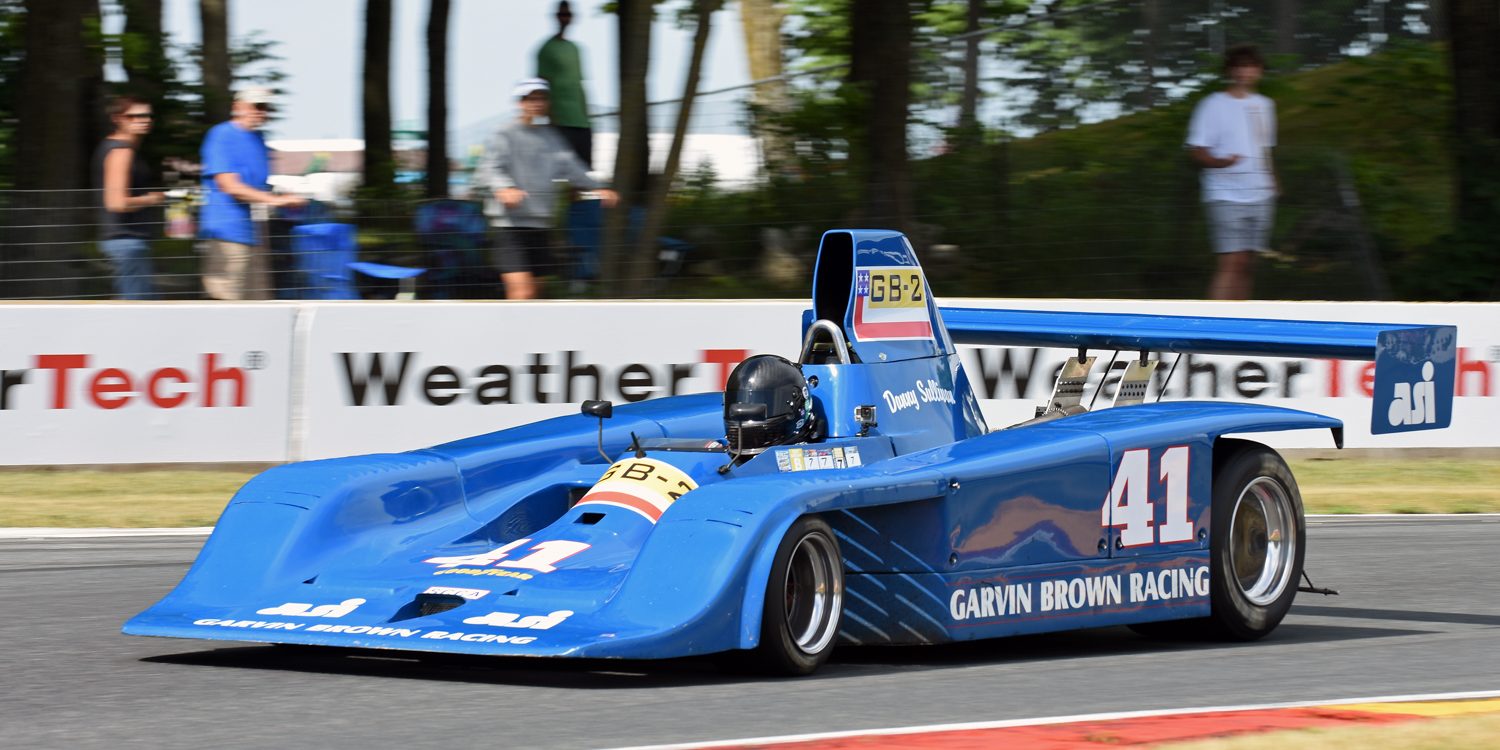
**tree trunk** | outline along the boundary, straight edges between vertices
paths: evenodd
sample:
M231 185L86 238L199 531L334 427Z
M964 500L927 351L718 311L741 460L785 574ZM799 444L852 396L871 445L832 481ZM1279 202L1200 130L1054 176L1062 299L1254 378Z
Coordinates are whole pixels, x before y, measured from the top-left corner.
M787 84L778 78L784 74L781 29L785 13L774 0L740 0L741 23L751 80L764 82L755 86L752 97L755 114L752 130L759 143L767 173L776 174L792 159L792 149L785 134L779 131L774 120L788 110ZM768 127L764 122L768 120L772 121Z
M965 39L965 49L962 70L963 81L958 122L958 141L962 149L976 144L979 139L979 129L977 115L979 96L979 66L981 38L976 32L980 29L984 0L967 0L965 33L970 35Z
M1458 152L1458 215L1461 222L1477 221L1495 215L1494 192L1497 181L1493 168L1498 156L1492 148L1500 138L1500 98L1495 77L1500 69L1493 52L1500 41L1500 0L1467 0L1449 3L1451 44L1450 49L1454 91L1454 117Z
M156 115L156 139L148 138L139 147L156 184L160 185L162 155L159 142L164 130L171 128L166 116L174 107L165 98L166 85L172 77L171 64L167 56L162 25L163 0L120 0L126 16L123 32L126 41L122 46L121 62L128 79L130 91L152 104Z
M166 55L162 25L163 0L119 0L126 16L123 31L126 41L122 46L121 64L127 76L132 92L155 104L162 100L163 84L169 74L169 62Z
M202 34L202 46L201 75L203 87L204 124L216 124L229 118L232 99L232 74L230 60L228 22L228 0L200 0L199 5Z
M646 213L636 244L635 257L648 261L656 256L657 237L663 225L667 197L678 172L681 154L698 89L706 46L710 35L712 15L722 6L722 0L698 0L695 5L697 23L686 80L675 123L673 137L664 168L650 190ZM632 274L631 292L639 293L644 274Z
M363 73L362 78L362 130L364 142L363 175L363 187L370 194L386 197L392 192L394 185L394 169L391 140L392 134L390 103L390 60L392 25L392 0L366 0Z
M1500 66L1493 52L1500 41L1500 0L1459 0L1448 3L1451 65L1453 74L1456 177L1457 236L1484 249L1486 259L1474 257L1475 268L1451 268L1456 273L1472 272L1485 274L1497 284L1488 295L1500 294L1500 246L1494 242L1495 233L1500 230L1500 92L1495 89Z
M90 140L101 117L96 100L96 84L102 73L97 50L91 50L87 19L98 16L97 0L26 0L24 51L16 100L15 148L14 187L35 192L13 194L1 218L16 228L6 233L0 297L64 297L74 293L74 285L64 279L75 274L72 261L83 255L91 237L93 193L82 191L92 187L89 172Z
M1430 29L1431 39L1435 41L1447 41L1449 37L1448 27L1449 15L1448 5L1451 0L1429 0L1424 17Z
M645 177L649 162L646 79L649 66L651 24L654 12L652 0L619 0L617 9L620 58L619 75L619 132L614 173L615 188L621 197L617 208L608 214L601 253L601 279L607 288L621 289L622 282L639 274L633 258L627 258L627 232L631 207L639 204L646 181Z
M1298 28L1298 17L1300 13L1300 0L1275 0L1273 7L1275 42L1274 52L1280 54L1295 55L1298 51L1296 36Z
M90 94L87 87L89 54L86 45L84 21L88 0L26 0L25 56L21 66L19 94L17 98L16 152L27 156L15 160L15 185L21 189L72 189L88 187L87 151L78 147L88 135L87 121L100 115L89 110Z
M1144 69L1144 78L1140 101L1143 108L1153 108L1157 101L1157 94L1155 72L1159 57L1159 45L1163 37L1163 30L1160 22L1162 0L1145 0L1142 4L1142 24L1145 34L1142 55L1142 61Z
M427 145L425 178L426 196L430 198L446 198L449 194L448 186L449 174L447 120L447 81L448 25L451 0L431 0L427 36L428 87L427 96Z
M907 3L888 0L852 0L850 10L850 37L851 59L849 78L863 100L866 127L856 169L862 178L864 196L861 221L867 226L908 231L912 228L913 203L906 135L910 101L910 72L912 21Z

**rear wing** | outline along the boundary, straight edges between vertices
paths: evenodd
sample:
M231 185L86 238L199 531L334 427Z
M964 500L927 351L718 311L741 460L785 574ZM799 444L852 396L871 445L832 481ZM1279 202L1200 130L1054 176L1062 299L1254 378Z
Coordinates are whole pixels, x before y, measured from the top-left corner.
M1055 347L1063 348L1365 360L1376 362L1371 432L1376 434L1443 428L1451 423L1456 369L1456 326L1440 326L1129 314L1091 313L943 307L939 311L954 344Z

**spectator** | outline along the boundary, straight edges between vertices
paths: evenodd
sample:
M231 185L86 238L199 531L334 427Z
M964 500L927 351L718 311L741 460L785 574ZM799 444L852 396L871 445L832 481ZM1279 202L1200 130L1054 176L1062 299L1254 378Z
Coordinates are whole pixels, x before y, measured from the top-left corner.
M563 37L573 18L568 0L560 0L555 14L559 25L558 33L546 41L537 51L536 76L548 82L552 101L550 120L587 168L592 168L592 134L588 117L586 95L584 90L580 51L576 44Z
M137 150L141 141L152 128L152 109L149 103L129 95L113 97L106 109L114 128L95 151L92 168L95 185L101 192L100 218L102 250L113 266L115 294L123 300L154 299L153 272L148 239L161 221L150 209L164 203L165 193L145 190L152 178L149 169Z
M1252 291L1255 254L1271 250L1269 242L1274 216L1274 202L1279 192L1270 151L1276 144L1275 103L1255 91L1264 71L1264 61L1257 49L1250 45L1237 45L1226 52L1225 67L1229 80L1227 88L1201 100L1192 115L1187 142L1192 159L1202 168L1202 193L1215 252L1219 260L1207 294L1213 299L1248 299Z
M495 228L496 259L508 299L523 300L537 297L533 270L552 264L550 236L554 222L553 212L558 201L556 181L567 181L574 188L597 190L604 207L613 206L617 199L615 192L604 189L589 176L585 165L553 129L540 123L548 114L550 101L547 82L530 78L519 83L512 94L519 100L520 112L518 119L500 128L489 140L473 177L473 185L489 193L486 209Z
M202 146L203 184L207 198L200 215L200 236L207 241L203 272L204 289L211 298L221 300L264 300L273 297L265 247L251 216L250 205L260 204L272 207L298 206L306 203L301 197L272 194L268 186L269 154L260 130L272 109L271 90L259 86L237 91L231 110L231 119L209 129Z

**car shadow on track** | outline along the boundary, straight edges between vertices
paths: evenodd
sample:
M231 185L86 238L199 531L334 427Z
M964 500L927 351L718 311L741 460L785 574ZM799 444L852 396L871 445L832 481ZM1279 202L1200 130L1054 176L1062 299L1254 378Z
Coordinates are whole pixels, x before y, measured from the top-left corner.
M141 661L184 665L366 676L435 681L604 690L698 686L781 680L749 672L722 659L706 657L651 661L516 658L306 646L249 645L144 657ZM1023 665L1040 661L1196 650L1204 652L1259 648L1259 643L1228 643L1209 639L1164 640L1145 637L1120 627L927 646L839 647L828 664L808 680L838 679L846 676L947 669L984 665ZM1323 643L1371 638L1426 634L1431 631L1286 622L1264 644Z
M1339 641L1427 634L1426 630L1341 626L1293 622L1284 622L1272 635L1259 642L1228 642L1210 635L1181 637L1169 639L1143 636L1123 627L1082 630L920 647L843 647L833 655L836 662L866 666L889 665L892 669L931 668L988 664L1025 664L1042 661L1188 651L1218 652L1260 648L1267 645L1327 643Z

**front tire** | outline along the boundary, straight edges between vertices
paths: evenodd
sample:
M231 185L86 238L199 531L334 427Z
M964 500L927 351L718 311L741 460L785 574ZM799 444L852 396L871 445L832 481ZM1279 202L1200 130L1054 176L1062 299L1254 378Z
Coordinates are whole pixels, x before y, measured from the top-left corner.
M778 548L767 584L759 644L755 652L755 665L771 674L804 675L812 673L827 659L833 648L842 612L843 580L842 559L837 541L829 525L817 517L803 517L791 526Z
M1216 462L1213 490L1211 548L1211 622L1221 635L1234 640L1249 641L1264 637L1275 629L1288 612L1295 596L1305 557L1305 523L1302 500L1297 485L1287 465L1275 451L1257 444L1246 444Z

